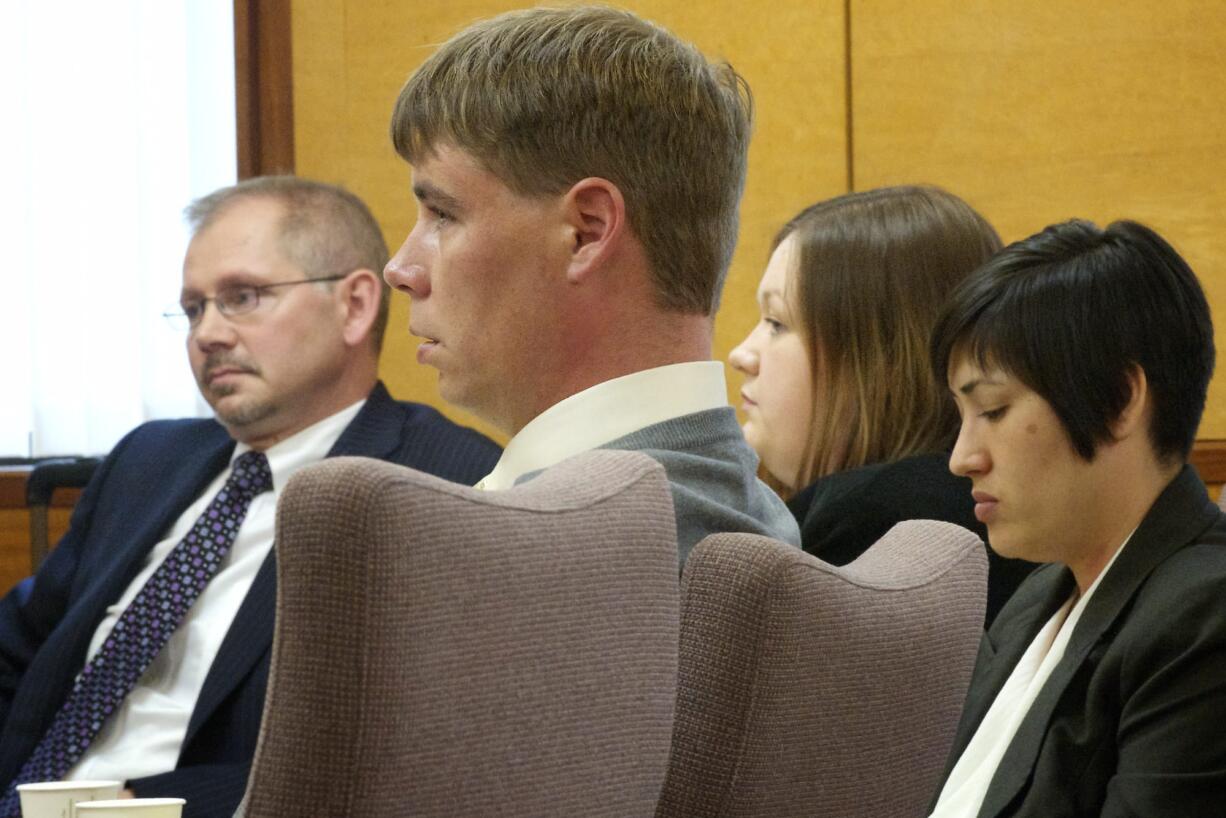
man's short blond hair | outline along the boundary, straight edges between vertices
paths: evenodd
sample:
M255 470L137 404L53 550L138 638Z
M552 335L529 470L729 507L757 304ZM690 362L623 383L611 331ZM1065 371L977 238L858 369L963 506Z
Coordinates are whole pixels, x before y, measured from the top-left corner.
M744 185L752 105L747 83L726 63L710 64L693 45L683 42L663 28L627 12L603 7L519 10L471 25L443 45L406 83L395 105L390 132L397 152L411 164L443 144L463 149L520 196L559 195L584 178L601 177L617 185L626 202L629 224L646 249L661 307L682 312L708 314L714 312L736 241L739 201Z

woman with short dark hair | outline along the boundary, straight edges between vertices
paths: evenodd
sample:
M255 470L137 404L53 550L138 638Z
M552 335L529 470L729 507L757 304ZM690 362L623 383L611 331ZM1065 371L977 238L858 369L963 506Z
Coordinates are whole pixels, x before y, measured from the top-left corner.
M1197 278L1170 245L1150 229L1133 222L1118 222L1105 229L1077 221L1053 226L1004 250L962 284L933 334L933 375L947 380L962 419L949 467L972 481L976 516L985 524L994 551L1044 563L1022 584L985 635L941 789L933 805L932 818L1106 816L1221 816L1226 799L1226 748L1220 722L1226 695L1226 617L1226 518L1210 499L1188 458L1204 406L1215 355L1209 308Z

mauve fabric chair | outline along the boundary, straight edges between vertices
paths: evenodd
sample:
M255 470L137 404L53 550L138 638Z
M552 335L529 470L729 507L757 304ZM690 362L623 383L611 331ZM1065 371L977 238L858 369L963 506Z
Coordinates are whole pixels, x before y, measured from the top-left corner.
M241 814L254 818L297 816L652 816L667 768L676 695L679 615L677 544L672 500L662 466L639 452L594 451L575 457L508 491L486 493L392 464L361 458L333 458L304 469L287 484L277 510L278 606L272 665L261 735Z
M756 535L724 534L707 537L690 555L683 574L680 678L673 748L657 818L741 818L801 816L812 818L915 818L924 815L949 752L980 641L986 598L987 562L982 541L970 531L942 521L906 521L895 526L856 561L836 568L785 544Z

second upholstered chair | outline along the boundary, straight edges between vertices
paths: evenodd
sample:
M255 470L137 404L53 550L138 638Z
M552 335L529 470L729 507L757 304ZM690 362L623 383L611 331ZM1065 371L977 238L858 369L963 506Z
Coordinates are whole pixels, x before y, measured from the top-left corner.
M672 758L657 817L663 818L764 818L776 816L908 818L924 814L948 753L979 644L986 594L986 559L981 541L974 534L946 522L909 521L897 525L853 563L838 569L787 545L753 535L715 535L703 541L686 562L682 591L681 672Z
M676 691L678 620L677 549L671 496L661 466L640 453L600 451L578 456L507 492L481 492L387 463L353 458L334 458L304 470L289 482L278 509L277 540L279 596L273 659L261 737L243 808L249 818L297 815L344 816L650 816L656 806L667 763Z

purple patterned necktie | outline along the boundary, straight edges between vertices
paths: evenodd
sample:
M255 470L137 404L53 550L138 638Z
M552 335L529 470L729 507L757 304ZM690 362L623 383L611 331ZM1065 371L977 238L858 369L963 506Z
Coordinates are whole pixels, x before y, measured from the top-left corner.
M115 712L165 644L217 570L232 545L254 496L273 488L268 460L262 452L248 451L234 461L230 477L194 525L141 588L92 659L77 678L73 688L42 739L0 802L0 817L15 818L19 815L16 784L60 780L84 753L109 718Z

